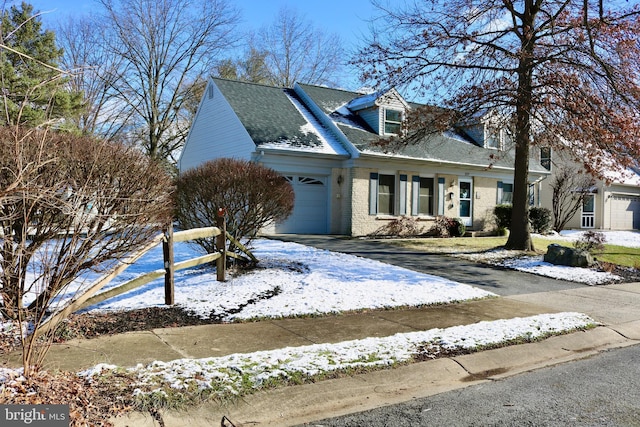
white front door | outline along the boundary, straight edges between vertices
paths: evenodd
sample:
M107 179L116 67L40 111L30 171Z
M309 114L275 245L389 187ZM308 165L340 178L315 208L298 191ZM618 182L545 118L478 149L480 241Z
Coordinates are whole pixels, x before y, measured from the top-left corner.
M595 195L589 194L585 196L583 201L581 217L581 228L595 228Z
M459 178L459 216L465 225L471 227L473 224L472 214L473 210L473 182L471 178Z

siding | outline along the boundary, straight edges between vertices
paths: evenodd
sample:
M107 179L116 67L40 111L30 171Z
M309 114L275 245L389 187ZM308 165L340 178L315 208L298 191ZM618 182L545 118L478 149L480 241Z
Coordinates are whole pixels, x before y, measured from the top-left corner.
M358 112L358 114L372 129L372 130L378 134L380 134L380 124L381 120L380 117L380 109L376 107L364 110Z
M247 132L227 101L214 83L210 81L205 92L178 164L181 171L197 166L206 161L223 157L249 160L255 149L255 145Z

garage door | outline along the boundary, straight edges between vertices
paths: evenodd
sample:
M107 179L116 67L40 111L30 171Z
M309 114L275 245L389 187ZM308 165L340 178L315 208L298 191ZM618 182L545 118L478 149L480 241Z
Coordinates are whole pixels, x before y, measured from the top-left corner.
M611 228L621 230L640 229L640 196L622 196L613 196L611 206Z
M285 177L292 184L295 194L295 201L294 210L291 216L284 222L275 226L276 233L291 234L327 234L327 177L315 176L304 176L290 175Z

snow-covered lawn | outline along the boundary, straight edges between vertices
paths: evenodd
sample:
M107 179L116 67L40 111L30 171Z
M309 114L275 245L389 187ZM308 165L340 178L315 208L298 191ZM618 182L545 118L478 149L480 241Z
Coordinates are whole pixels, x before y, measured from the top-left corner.
M339 371L389 366L408 361L419 356L420 360L439 357L441 353L477 350L503 344L507 342L527 342L565 331L583 329L594 323L588 316L577 313L560 313L556 314L545 314L524 318L480 322L475 324L417 332L397 334L389 337L360 339L334 344L320 344L201 359L179 359L167 363L158 361L145 366L141 365L129 370L136 378L136 395L154 395L154 400L166 399L169 394L186 392L199 394L203 391L222 398L247 394L268 384L287 381L293 378L311 378ZM109 374L117 370L117 366L99 365L80 374L88 377Z
M233 276L225 283L216 283L214 274L206 270L192 270L178 276L176 294L178 304L203 316L239 311L225 316L226 320L323 313L372 308L442 303L493 296L487 292L460 283L363 258L316 249L293 243L265 240L258 240L254 252L265 268ZM381 338L369 338L335 344L325 344L196 360L182 359L167 363L157 362L134 369L142 389L147 390L185 389L189 388L212 389L214 393L243 394L247 386L254 388L273 378L285 378L301 374L312 375L362 366L380 366L409 360L425 347L431 348L434 353L455 349L473 349L496 345L511 340L524 340L589 326L594 321L580 313L560 313L472 324ZM162 286L160 282L95 307L91 310L120 310L161 304L163 296ZM147 269L161 260L161 253L151 254L136 268ZM564 269L566 278L574 279L588 269ZM175 251L188 257L193 249L185 245ZM100 366L86 373L91 375L113 367Z
M471 254L460 254L459 257L466 259L485 262L517 270L557 279L570 281L592 285L596 285L614 283L622 280L622 278L614 274L586 268L578 268L554 265L543 261L543 256L524 256L518 251L496 250L483 253ZM628 231L603 231L607 244L630 247L640 247L640 233ZM572 246L573 242L579 239L584 232L576 230L567 230L558 235L551 236L547 238L557 240L567 240L567 246ZM537 235L542 239L548 236Z
M261 268L243 273L233 273L225 283L216 282L216 273L204 267L176 273L176 301L178 305L203 317L216 316L226 321L339 312L374 308L438 304L489 297L494 295L468 285L359 257L312 248L298 244L263 239L255 242L254 253L260 260ZM137 376L142 392L147 393L155 387L181 390L188 386L201 389L222 388L227 393L243 393L241 387L258 387L271 377L284 378L363 366L385 365L410 359L425 346L435 353L452 349L473 349L496 345L511 340L526 340L590 326L594 321L580 313L559 313L525 318L508 319L379 338L371 338L334 344L325 344L196 360L180 360L168 363L158 362L134 368L131 373ZM88 309L92 311L124 310L164 305L164 285L161 279ZM142 273L162 268L162 253L159 247L134 264L112 287ZM616 236L624 237L624 245L640 245L640 233L607 233L607 242L617 244ZM176 261L200 255L196 247L180 243L175 249ZM587 269L571 269L563 268L565 277L572 280ZM100 366L86 373L90 375L113 368ZM551 268L542 265L535 274L546 274Z
M215 271L206 267L176 272L176 305L206 318L212 315L225 321L255 318L269 318L300 315L313 315L365 309L439 304L490 297L496 294L436 276L424 274L364 258L317 249L294 243L259 239L252 251L259 260L260 268L246 272L230 272L227 282L217 282ZM164 305L164 281L160 279L147 285L107 301L89 310L93 311L125 310ZM125 275L120 276L114 286L144 272L158 269L163 263L161 248L156 248L130 267ZM192 258L201 254L195 246L185 243L175 245L175 260Z

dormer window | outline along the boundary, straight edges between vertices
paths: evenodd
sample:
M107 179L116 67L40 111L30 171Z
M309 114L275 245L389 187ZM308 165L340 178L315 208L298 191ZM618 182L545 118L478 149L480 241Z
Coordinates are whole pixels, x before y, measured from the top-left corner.
M398 110L385 109L384 126L384 134L393 134L397 135L401 133L402 117L402 112Z
M485 148L500 150L503 148L503 130L497 130L487 126L485 132Z
M551 148L549 147L541 147L540 150L540 162L542 166L546 169L550 171L551 169Z

